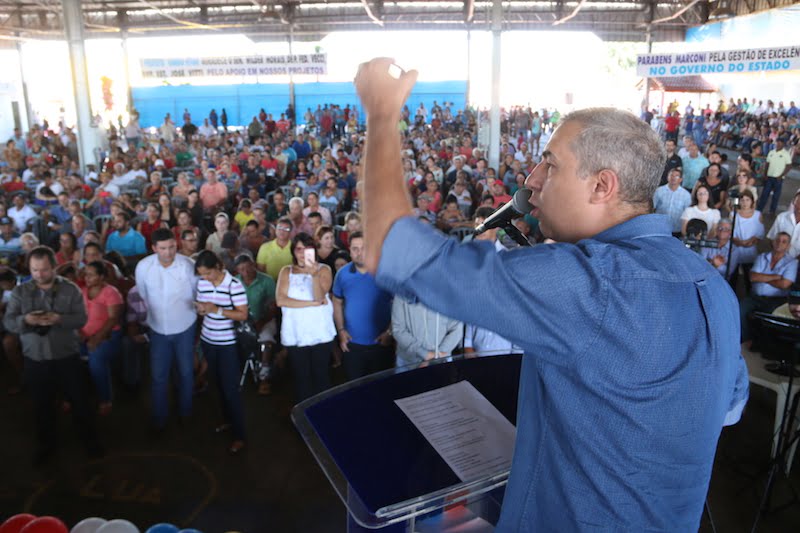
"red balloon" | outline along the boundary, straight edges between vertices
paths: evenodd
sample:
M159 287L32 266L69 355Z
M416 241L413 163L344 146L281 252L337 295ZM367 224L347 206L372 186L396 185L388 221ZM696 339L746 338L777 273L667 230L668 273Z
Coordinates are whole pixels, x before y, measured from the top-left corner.
M46 516L37 518L26 525L19 533L69 533L69 530L63 522L57 518L49 516Z
M29 523L36 519L36 516L31 514L17 514L7 519L0 527L0 533L18 533Z

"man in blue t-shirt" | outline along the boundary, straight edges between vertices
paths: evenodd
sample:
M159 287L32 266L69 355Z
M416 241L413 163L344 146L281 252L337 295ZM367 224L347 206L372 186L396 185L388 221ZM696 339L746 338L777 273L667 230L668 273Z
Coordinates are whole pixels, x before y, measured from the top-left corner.
M310 144L304 138L303 134L298 134L297 139L292 143L291 147L295 152L298 159L307 159L311 154L312 149Z
M113 222L116 230L108 237L105 248L105 252L117 251L127 259L138 259L147 254L144 236L130 226L130 217L126 212L121 212L114 216Z
M352 380L393 366L394 356L392 349L391 324L392 294L377 287L373 275L368 273L364 265L364 241L362 232L354 232L350 237L350 251L352 262L345 265L337 272L333 286L334 317L340 346L343 352L343 365L347 379Z

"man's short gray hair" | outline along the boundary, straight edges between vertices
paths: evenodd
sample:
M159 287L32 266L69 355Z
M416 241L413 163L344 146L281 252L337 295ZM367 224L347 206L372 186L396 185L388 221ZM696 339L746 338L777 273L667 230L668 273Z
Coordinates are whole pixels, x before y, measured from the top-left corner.
M302 198L298 197L294 197L290 199L288 203L289 207L291 207L295 204L299 204L300 208L304 208L304 201Z
M658 185L666 163L666 152L660 139L650 126L629 112L610 108L588 108L570 113L563 120L561 124L575 122L581 125L582 129L574 139L571 147L578 160L578 174L582 179L605 169L613 170L619 178L620 188L620 199L629 204L645 204L652 207L652 199Z

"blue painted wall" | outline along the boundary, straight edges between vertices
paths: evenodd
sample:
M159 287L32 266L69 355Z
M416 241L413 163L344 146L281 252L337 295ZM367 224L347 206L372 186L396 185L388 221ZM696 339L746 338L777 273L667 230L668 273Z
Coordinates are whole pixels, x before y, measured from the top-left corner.
M132 88L134 104L140 115L140 123L143 127L160 126L166 113L171 113L176 124L182 124L182 117L185 107L191 113L193 122L199 126L213 107L220 115L222 107L226 109L230 125L247 125L262 107L268 113L272 113L276 120L285 110L289 101L289 84L239 84L233 85L199 86L172 86ZM333 104L355 106L359 103L352 82L295 84L295 98L299 120L307 108L316 109L318 105ZM429 111L435 99L440 104L446 101L454 103L453 111L465 108L466 81L445 81L441 82L419 82L412 91L407 104L413 113L421 101ZM360 111L360 119L365 118Z
M216 109L218 116L225 107L230 125L243 125L249 123L259 112L262 107L268 113L272 113L276 120L285 110L289 101L287 84L243 84L237 85L202 86L170 86L139 88L132 88L134 105L140 114L140 123L143 127L160 126L166 113L171 113L174 122L178 125L183 124L184 109L188 109L192 116L192 121L198 126L202 125L202 119L207 117L211 109Z

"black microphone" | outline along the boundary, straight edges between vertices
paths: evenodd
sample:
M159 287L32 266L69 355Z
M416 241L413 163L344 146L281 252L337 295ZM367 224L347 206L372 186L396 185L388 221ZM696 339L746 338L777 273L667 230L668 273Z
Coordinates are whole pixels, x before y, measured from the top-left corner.
M508 224L513 219L527 214L531 211L532 207L529 202L532 192L529 188L520 188L514 195L511 201L507 203L496 211L474 230L474 235L478 235L488 230L504 226Z

